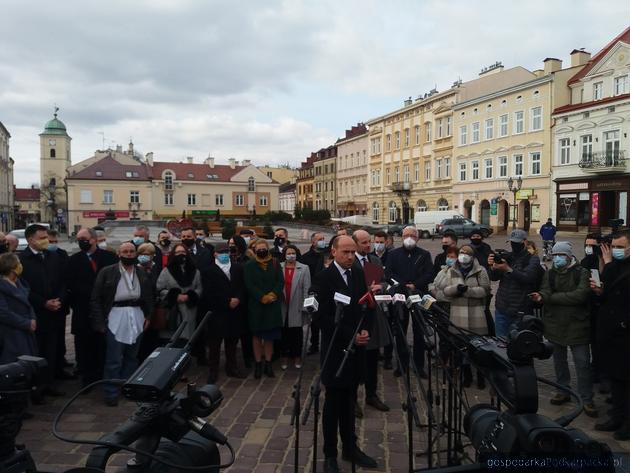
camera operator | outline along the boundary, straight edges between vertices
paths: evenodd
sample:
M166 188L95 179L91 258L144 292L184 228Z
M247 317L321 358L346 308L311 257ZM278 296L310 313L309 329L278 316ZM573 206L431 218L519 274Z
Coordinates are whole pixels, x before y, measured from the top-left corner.
M567 360L567 349L570 348L574 359L579 394L584 402L584 412L591 417L597 417L597 412L593 400L589 345L590 337L590 317L588 304L589 292L589 273L577 263L572 251L571 242L557 242L552 249L553 267L544 274L540 291L532 293L531 297L534 302L542 303L544 307L543 317L544 335L553 345L553 357L557 383L570 388L570 372ZM554 405L560 405L570 401L569 395L564 392L557 392L550 402Z
M357 327L361 320L362 307L357 302L368 290L362 268L353 265L355 258L356 245L351 237L341 236L334 239L332 246L333 263L315 276L312 292L317 294L320 305L317 317L322 333L322 354L326 354L330 345L330 352L321 373L321 378L326 390L322 419L324 442L323 450L325 456L324 473L339 473L337 458L337 430L339 429L343 447L343 460L353 460L359 466L369 468L377 468L377 462L360 450L356 443L355 426L355 413L356 391L361 375L365 347L371 339L367 327L373 319L373 311L369 309L361 327ZM351 297L351 303L344 306L336 337L332 339L335 329L335 293L340 293ZM344 356L344 351L357 331L354 342L355 352L348 358L340 377L335 376ZM326 357L322 356L322 364Z
M417 246L418 238L418 230L413 226L407 226L402 231L403 246L395 249L389 253L388 260L387 275L388 279L394 279L405 286L397 292L416 291L426 293L434 277L431 256L429 252ZM421 377L427 377L424 370L425 346L422 329L413 324L413 355L414 361ZM403 329L406 333L409 321L409 313L405 308L405 318L402 322ZM385 350L385 359L391 359L392 348ZM400 375L400 371L395 371L395 375Z
M527 233L520 229L516 229L511 232L509 241L513 252L500 254L494 253L489 256L488 260L490 280L499 282L496 299L495 320L497 336L507 336L510 326L518 320L519 313L531 314L533 309L533 303L527 295L538 290L543 273L539 258L526 250Z
M609 377L611 386L612 408L609 412L610 417L607 421L595 425L595 430L606 431L615 431L614 438L618 440L630 440L630 368L630 349L630 313L628 309L630 305L630 230L623 230L613 236L610 251L606 244L601 247L605 265L601 278L601 287L598 286L595 280L591 279L590 284L592 290L602 297L602 303L598 317L597 340L602 372Z

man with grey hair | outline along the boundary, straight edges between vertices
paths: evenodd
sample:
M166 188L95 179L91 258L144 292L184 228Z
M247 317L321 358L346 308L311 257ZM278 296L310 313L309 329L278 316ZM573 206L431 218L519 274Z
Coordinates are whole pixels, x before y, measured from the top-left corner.
M418 238L418 232L415 226L408 225L402 230L403 246L393 249L388 256L387 275L388 279L393 279L400 283L396 292L408 295L412 293L424 294L428 292L428 285L433 279L433 268L431 254L427 251L417 246ZM422 330L414 322L412 317L413 335L413 358L421 377L427 377L424 371L425 345ZM406 334L410 317L409 311L405 308L405 317L403 321L403 329ZM392 353L391 348L384 353L385 360L391 359ZM394 375L400 375L401 371L399 366Z
M6 235L5 240L7 247L7 252L10 252L15 253L17 250L19 243L19 239L14 235L10 233Z
M150 240L150 232L149 228L145 225L138 225L135 229L133 235L132 241L136 249L143 243L150 243L154 246L155 250L155 254L153 260L155 264L155 270L159 273L162 269L162 253L159 247L155 243Z

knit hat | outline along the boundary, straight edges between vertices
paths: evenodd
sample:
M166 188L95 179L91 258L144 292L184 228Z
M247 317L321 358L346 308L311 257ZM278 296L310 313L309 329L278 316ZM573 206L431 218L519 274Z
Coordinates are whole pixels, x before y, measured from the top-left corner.
M552 251L552 255L566 255L573 258L572 243L567 241L559 241L553 246Z

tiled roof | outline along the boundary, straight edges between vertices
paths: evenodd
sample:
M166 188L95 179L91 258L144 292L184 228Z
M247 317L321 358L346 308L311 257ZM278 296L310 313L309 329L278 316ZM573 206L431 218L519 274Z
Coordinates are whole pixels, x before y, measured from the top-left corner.
M630 93L624 94L615 96L607 97L599 100L586 102L585 103L571 104L556 108L553 112L554 115L557 114L587 108L594 107L600 105L610 104L611 102L615 102L630 99Z
M14 197L16 201L40 201L40 189L36 188L14 188Z
M280 185L279 190L280 193L286 192L290 192L295 191L296 187L296 184L294 183L285 183Z
M588 61L586 65L571 78L568 82L569 85L577 82L588 74L593 68L613 47L617 42L622 41L626 43L630 43L630 27L628 27L620 34L610 42L601 50Z
M228 165L215 165L213 168L206 164L163 162L154 162L152 169L153 175L153 179L161 180L163 172L167 170L172 170L175 174L175 180L182 181L201 181L206 182L210 181L221 182L229 182L231 178L239 172L243 170L246 166L236 166L232 168Z
M133 181L150 180L150 171L144 163L137 165L125 165L120 163L110 156L106 156L83 169L67 177L67 179L113 180Z

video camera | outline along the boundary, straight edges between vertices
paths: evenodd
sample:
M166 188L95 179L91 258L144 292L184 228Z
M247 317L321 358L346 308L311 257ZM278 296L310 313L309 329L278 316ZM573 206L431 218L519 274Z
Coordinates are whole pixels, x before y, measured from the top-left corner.
M620 230L624 223L624 219L609 219L608 224L611 228L611 233L602 235L601 234L597 236L597 243L600 244L608 244L608 245L612 244L612 240L613 236Z
M504 249L497 249L493 251L494 257L494 259L495 263L500 264L506 262L509 264L511 261L511 253L508 251Z

